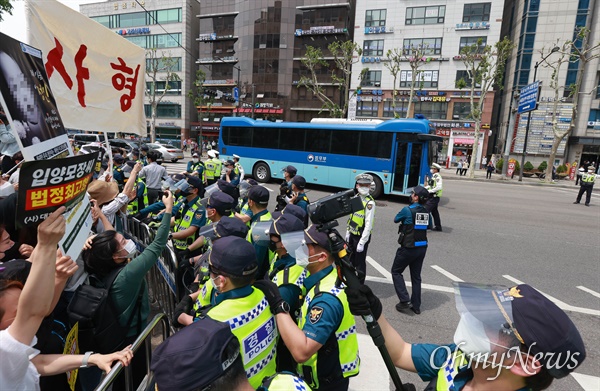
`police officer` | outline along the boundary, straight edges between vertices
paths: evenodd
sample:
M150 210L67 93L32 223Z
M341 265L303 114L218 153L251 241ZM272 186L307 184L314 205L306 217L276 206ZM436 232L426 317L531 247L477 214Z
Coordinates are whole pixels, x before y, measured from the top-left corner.
M214 150L209 150L207 153L209 159L206 160L204 164L205 166L205 184L208 186L216 182L219 174L216 171L217 167L215 161L215 156Z
M187 167L185 172L181 173L183 174L185 173L196 176L200 178L204 181L204 164L200 161L199 156L197 153L193 153L192 156L192 160L187 163Z
M345 288L353 315L368 315L372 312L380 325L386 346L396 367L417 373L425 381L429 383L425 389L441 391L453 390L457 391L466 390L480 391L487 390L541 390L549 388L554 380L565 377L579 366L586 359L586 350L580 334L568 315L543 295L529 285L523 284L507 288L496 285L490 286L460 282L454 282L456 306L461 318L454 335L454 343L442 345L426 343L408 344L392 327L383 315L381 302L368 286Z
M244 368L249 381L253 388L257 388L265 377L275 375L276 369L276 351L277 331L274 316L270 313L286 309L270 309L263 293L251 285L254 280L258 267L255 251L250 243L240 237L228 236L214 242L208 258L208 264L210 279L208 283L212 285L213 289L210 299L210 305L199 309L195 319L206 317L219 321L228 322L233 333L240 342L240 352L244 358ZM182 324L188 323L186 314L180 316Z
M280 211L276 211L271 214L274 220L285 214L289 214L297 218L303 222L308 220L306 211L300 207L296 205L292 204L288 204ZM304 229L309 228L305 223Z
M576 182L575 185L577 186L581 180L584 172L585 172L585 169L582 167L580 167L577 172L576 178Z
M282 169L284 176L284 180L280 186L280 194L276 197L277 203L275 210L278 211L284 208L289 202L292 196L292 178L297 174L297 170L294 166L288 165Z
M164 341L153 351L151 366L158 388L167 391L189 391L209 389L214 390L246 391L254 389L248 380L242 359L240 343L232 332L228 323L215 320L210 317L203 317ZM288 373L279 373L263 378L260 384L259 390L283 390L310 391L308 385L300 378Z
M235 164L235 173L239 176L239 180L240 182L244 180L245 172L240 162L240 156L236 154L233 154L233 160Z
M282 339L298 364L297 371L313 390L347 390L349 386L349 378L359 373L360 361L358 354L358 342L354 317L350 312L344 288L337 285L338 278L327 234L318 231L316 226L312 225L304 232L303 243L295 250L296 264L307 268L309 275L303 283L307 293L299 314L298 325L289 314L289 307L279 311L285 303L274 284L269 281L257 281L254 285L263 290L276 317L278 330Z
M584 192L586 193L585 205L589 206L591 199L591 195L596 178L595 170L595 166L588 166L588 172L583 174L581 180L580 189L574 204L579 204Z
M134 215L136 214L149 205L149 201L147 188L143 179L139 177L135 178L136 198L132 199L127 206L127 215ZM126 169L132 169L136 162L134 161L127 161L126 164Z
M291 180L292 186L291 185L292 191L292 195L289 201L290 204L296 205L303 209L306 213L309 201L304 191L306 185L306 181L304 177L299 175L295 175Z
M148 164L147 157L149 151L149 147L145 144L140 147L141 156L140 154L139 158L140 160L143 165L145 166Z
M178 201L173 208L173 216L171 224L172 230L170 237L173 241L174 246L177 251L183 251L187 249L189 244L193 243L196 238L196 234L199 228L206 224L206 213L205 209L202 205L199 193L202 188L202 183L200 179L192 176L187 176L187 185L185 189L181 191L181 195L185 197L182 201Z
M429 193L430 197L425 206L431 214L433 218L434 222L433 230L438 231L442 231L442 227L439 214L438 207L443 190L442 178L440 174L441 167L438 163L433 163L430 170L432 174L432 177L425 186Z
M396 253L391 270L394 286L400 301L395 307L399 311L410 308L416 314L421 314L421 271L428 244L427 239L427 230L430 224L429 213L424 205L429 198L429 193L423 186L416 186L411 195L411 205L404 207L394 218L394 223L400 223L398 241L400 245ZM408 266L410 270L412 287L412 296L409 296L402 274Z
M225 165L225 171L220 179L224 180L229 183L233 186L237 187L240 182L240 178L238 174L236 174L235 169L235 164L233 160L227 160L224 165Z
M258 262L257 278L264 278L270 267L271 261L275 255L268 247L254 241L252 235L252 231L258 222L264 222L271 221L272 217L267 208L269 200L269 192L264 186L252 186L249 191L248 196L248 206L252 212L252 216L250 222L250 228L248 233L247 240L254 246Z
M251 187L259 184L253 179L248 178L240 182L239 189L239 195L238 206L236 210L235 216L249 226L253 214L248 205L248 194Z
M356 182L355 188L360 196L364 209L356 212L351 215L348 220L345 238L350 250L350 260L357 270L361 271L360 282L364 283L366 276L366 259L368 247L370 242L375 212L375 202L373 198L370 194L370 188L374 178L370 174L364 173L355 177Z
M124 157L120 154L115 154L113 157L114 166L113 169L113 179L117 182L119 187L119 191L122 191L126 181L124 170L124 165L125 161Z

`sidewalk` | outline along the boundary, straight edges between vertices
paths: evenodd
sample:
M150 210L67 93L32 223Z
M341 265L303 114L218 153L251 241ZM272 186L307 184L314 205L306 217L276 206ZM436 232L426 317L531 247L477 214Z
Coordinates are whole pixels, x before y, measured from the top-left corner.
M569 180L567 176L566 179L557 179L555 183L550 183L540 180L537 176L529 177L522 176L522 182L519 182L517 173L512 179L502 179L502 174L496 173L493 174L491 179L486 179L486 170L475 169L475 177L472 179L467 176L469 172L463 176L456 175L456 168L442 168L440 173L443 179L452 180L458 180L473 181L486 182L503 183L523 185L540 186L546 186L568 188L579 188L579 185L575 186L575 180Z

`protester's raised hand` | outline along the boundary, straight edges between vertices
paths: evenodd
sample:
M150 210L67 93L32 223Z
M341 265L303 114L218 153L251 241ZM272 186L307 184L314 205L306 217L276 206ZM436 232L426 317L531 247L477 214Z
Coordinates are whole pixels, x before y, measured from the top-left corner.
M165 206L166 211L169 213L172 211L173 205L174 204L173 195L171 191L167 190L165 190L162 199L162 201Z
M88 237L83 247L83 250L91 249L93 240L94 239L96 235L92 235Z
M66 228L66 221L63 215L67 209L63 206L62 206L49 215L38 227L38 245L56 246L64 235Z
M22 244L19 248L19 252L23 258L24 257L26 259L30 257L32 252L33 252L34 247L28 244Z
M58 280L62 280L65 281L73 275L78 270L78 266L76 262L72 258L68 256L58 256L56 262L55 278Z

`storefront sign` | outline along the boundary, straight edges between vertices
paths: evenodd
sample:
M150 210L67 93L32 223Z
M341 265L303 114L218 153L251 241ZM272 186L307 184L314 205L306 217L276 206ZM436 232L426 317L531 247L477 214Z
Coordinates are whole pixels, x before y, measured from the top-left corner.
M149 34L151 33L150 28L146 27L142 27L144 28L137 28L125 29L117 30L116 33L120 35L138 35Z
M308 30L296 29L295 32L295 36L314 35L337 34L344 33L348 32L346 28L334 28L334 26L315 26L317 27L312 27Z
M490 23L488 22L478 22L474 23L460 23L456 24L456 30L485 30L490 29Z
M364 34L381 34L390 33L394 32L394 28L391 26L378 26L376 27L365 27L364 32Z
M438 136L445 137L450 137L451 131L450 129L441 129L437 128L435 129L437 137Z

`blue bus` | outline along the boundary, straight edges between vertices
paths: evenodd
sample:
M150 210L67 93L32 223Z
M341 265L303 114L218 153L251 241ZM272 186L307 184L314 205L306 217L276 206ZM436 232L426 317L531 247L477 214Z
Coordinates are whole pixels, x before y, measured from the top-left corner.
M304 123L256 121L246 117L226 117L221 120L219 139L220 157L229 158L234 154L238 154L246 172L250 174L259 182L266 182L273 178L283 178L282 168L292 164L306 180L308 186L316 184L344 188L354 188L356 174L367 172L374 176L374 185L371 194L375 197L386 194L409 195L414 187L424 182L441 137L435 135L435 131L428 121L423 119L396 119L379 123L337 120L331 120L327 123Z

